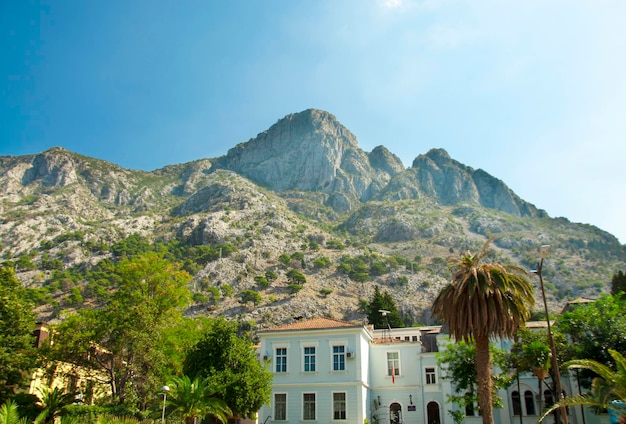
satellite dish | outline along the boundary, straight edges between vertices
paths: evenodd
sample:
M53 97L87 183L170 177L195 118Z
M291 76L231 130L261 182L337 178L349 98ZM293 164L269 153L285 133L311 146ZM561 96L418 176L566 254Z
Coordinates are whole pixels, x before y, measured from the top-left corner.
M381 309L377 311L383 315L381 316L386 316L389 312L390 314L390 311Z

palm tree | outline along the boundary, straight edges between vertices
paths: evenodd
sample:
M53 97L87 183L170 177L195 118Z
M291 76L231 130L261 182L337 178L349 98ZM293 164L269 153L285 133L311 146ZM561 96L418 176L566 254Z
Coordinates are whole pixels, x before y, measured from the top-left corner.
M70 405L75 401L75 393L66 393L57 387L51 390L47 388L43 389L42 393L41 402L43 409L42 413L37 418L38 422L47 423L55 423L55 418L65 406Z
M208 414L216 417L220 422L225 423L232 412L226 403L221 399L215 396L217 392L217 388L211 384L209 378L202 379L195 377L192 381L187 375L173 378L172 393L168 399L168 404L173 407L170 413L178 413L184 417L186 424L195 424L197 418L204 419Z
M18 410L18 405L12 401L10 399L0 407L0 424L28 424L27 418L20 418Z
M533 287L527 279L528 273L521 267L496 263L483 263L482 261L490 252L487 248L493 239L489 239L477 254L466 253L459 258L448 259L449 268L453 274L450 283L441 290L434 302L432 310L434 316L444 321L449 328L450 335L458 341L473 338L476 346L476 364L479 406L484 424L493 424L492 399L492 367L489 346L490 337L512 337L530 315L530 308L534 303Z
M560 407L576 405L583 405L601 409L612 409L621 414L621 422L626 422L626 357L613 349L609 349L610 354L614 360L616 365L616 371L602 363L592 360L580 359L567 362L564 366L575 369L586 369L598 374L593 380L590 392L582 395L575 395L564 398L550 407L541 417L539 421L541 421L552 412Z

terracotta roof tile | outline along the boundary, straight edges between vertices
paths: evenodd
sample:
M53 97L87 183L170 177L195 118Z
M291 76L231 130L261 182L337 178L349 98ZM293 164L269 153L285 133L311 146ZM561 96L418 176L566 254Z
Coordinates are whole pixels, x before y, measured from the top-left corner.
M362 327L362 324L346 322L327 318L315 318L308 320L298 321L293 323L262 330L262 332L269 331L278 331L301 330L327 329L336 328Z

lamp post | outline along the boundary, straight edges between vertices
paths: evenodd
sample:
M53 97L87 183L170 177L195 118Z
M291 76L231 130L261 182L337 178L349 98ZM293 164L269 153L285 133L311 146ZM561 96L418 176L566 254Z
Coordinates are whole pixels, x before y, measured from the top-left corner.
M165 386L162 386L163 396L163 405L162 412L161 423L164 424L165 422L165 414L166 406L167 394L170 390L170 389L167 385L163 385Z
M538 268L535 272L539 277L540 285L547 325L548 339L551 351L552 361L552 365L554 372L554 379L556 395L556 400L557 402L561 400L563 391L562 390L558 360L552 331L543 281L542 274L543 261L547 257L550 247L549 245L541 245L540 250ZM560 410L561 419L563 424L568 424L568 419L566 407L561 407Z

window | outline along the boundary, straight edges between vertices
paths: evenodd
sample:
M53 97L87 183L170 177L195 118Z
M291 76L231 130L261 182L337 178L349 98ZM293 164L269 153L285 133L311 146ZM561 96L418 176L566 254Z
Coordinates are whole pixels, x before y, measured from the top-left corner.
M284 393L275 393L274 398L273 418L278 421L287 419L286 413L287 411L287 398L286 400L287 395Z
M304 347L304 372L316 372L316 348L313 346L309 347Z
M341 371L345 370L345 361L346 357L345 352L345 346L341 345L336 345L338 346L333 346L333 371Z
M426 367L425 370L425 378L426 384L437 384L436 371L435 367Z
M525 403L526 409L526 414L529 415L535 415L536 413L535 408L534 395L532 391L527 390L524 394Z
M333 393L333 420L346 420L346 393Z
M303 393L303 420L316 420L316 393Z
M275 361L275 372L279 373L283 373L287 372L287 348L283 347L279 348L276 348Z
M388 352L387 355L387 375L390 376L394 377L400 375L400 371L399 356L398 352Z
M512 403L513 409L513 415L516 416L522 415L521 408L521 404L520 395L518 391L513 391L511 394Z

